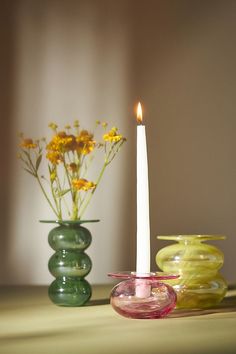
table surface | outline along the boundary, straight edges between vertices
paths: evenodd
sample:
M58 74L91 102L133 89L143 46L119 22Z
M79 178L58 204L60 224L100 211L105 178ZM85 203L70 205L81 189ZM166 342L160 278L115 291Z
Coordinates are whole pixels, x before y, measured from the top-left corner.
M28 286L0 287L0 354L7 354L36 354L40 353L61 354L131 354L167 354L171 353L188 354L207 354L212 353L217 354L236 353L236 290L229 291L227 296L219 306L208 310L176 310L164 319L150 320L137 320L124 318L115 313L109 303L109 296L112 285L98 285L93 287L93 298L86 306L74 308L59 307L51 303L47 295L47 287Z

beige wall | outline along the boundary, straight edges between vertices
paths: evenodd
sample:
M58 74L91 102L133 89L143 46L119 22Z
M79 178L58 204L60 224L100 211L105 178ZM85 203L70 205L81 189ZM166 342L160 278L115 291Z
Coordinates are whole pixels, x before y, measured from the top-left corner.
M91 126L96 119L106 119L120 128L129 139L121 154L109 169L87 213L87 218L101 218L101 223L91 227L94 242L88 251L93 261L93 270L89 277L91 283L107 282L107 271L123 269L135 269L135 125L133 106L139 98L144 102L148 139L150 174L150 194L153 267L155 271L154 255L165 243L156 240L156 234L203 233L222 233L228 236L227 241L218 242L225 255L224 274L229 281L235 281L235 221L234 212L236 203L235 132L235 91L236 87L235 74L236 51L235 46L236 23L235 18L236 3L232 1L157 1L37 1L23 0L5 4L1 16L1 34L3 38L1 74L1 109L2 113L1 148L1 278L1 283L48 283L51 278L47 269L47 261L52 252L47 244L47 234L50 227L38 223L38 219L52 217L34 181L21 170L15 157L17 131L23 130L31 136L46 135L48 121L54 120L63 125L78 117L84 126Z

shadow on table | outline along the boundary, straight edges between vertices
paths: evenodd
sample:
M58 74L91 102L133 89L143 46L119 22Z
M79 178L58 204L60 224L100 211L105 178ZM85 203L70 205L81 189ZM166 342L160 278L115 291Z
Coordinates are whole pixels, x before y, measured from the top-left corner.
M168 317L170 318L181 317L188 317L193 316L206 315L215 313L219 313L236 312L236 285L230 285L229 288L228 292L226 296L220 304L214 307L203 309L177 309L172 312ZM85 306L89 306L106 305L110 303L110 299L108 298L103 298L101 299L93 299L88 302Z
M225 298L219 305L211 308L205 309L177 309L172 312L168 317L170 318L195 316L212 314L217 313L219 313L236 312L236 295L234 296ZM88 302L85 306L91 306L106 305L110 303L110 299L100 299L96 300L92 300Z
M105 305L110 303L110 299L106 298L105 299L91 300L84 306L94 306L101 305Z
M223 313L236 312L236 294L234 295L225 297L222 302L218 305L214 307L205 309L176 309L167 317L170 318L188 317L206 315L217 313Z

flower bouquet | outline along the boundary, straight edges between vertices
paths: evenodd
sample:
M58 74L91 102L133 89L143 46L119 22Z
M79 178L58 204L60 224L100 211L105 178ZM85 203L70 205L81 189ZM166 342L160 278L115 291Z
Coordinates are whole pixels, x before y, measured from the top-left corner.
M107 123L96 122L96 129L102 130L100 141L95 139L94 135L88 131L80 128L79 122L75 121L72 127L68 125L61 131L55 123L48 124L52 131L52 135L49 141L45 138L38 140L26 138L20 133L20 148L19 157L25 170L36 179L43 194L51 208L57 220L43 222L55 222L59 225L51 230L48 237L49 244L55 252L51 257L48 264L50 273L56 278L49 287L48 294L53 303L64 306L81 306L90 299L92 292L91 286L84 278L90 272L92 265L90 258L84 251L90 245L92 237L90 231L81 224L89 221L82 218L101 180L105 170L116 156L126 139L119 133L116 126L107 131ZM102 152L103 159L95 180L91 181L88 177L88 173L97 151ZM46 162L48 172L46 176L40 172L43 161ZM99 220L88 220L92 222Z
M72 128L69 124L63 130L58 130L58 126L54 123L48 124L52 131L52 137L48 142L46 138L35 140L29 138L25 138L21 132L20 136L21 137L19 158L23 164L23 168L36 179L43 194L55 215L58 220L63 220L66 214L70 220L77 220L82 218L91 199L100 182L106 168L113 160L126 140L122 135L118 133L118 129L114 127L107 131L107 123L96 122L96 128L100 127L104 130L102 136L99 141L95 140L94 135L86 130L80 129L79 121L75 121ZM100 168L97 179L93 181L88 180L88 172L97 150L102 151L104 156L103 164ZM42 175L40 169L43 159L47 160L48 176Z

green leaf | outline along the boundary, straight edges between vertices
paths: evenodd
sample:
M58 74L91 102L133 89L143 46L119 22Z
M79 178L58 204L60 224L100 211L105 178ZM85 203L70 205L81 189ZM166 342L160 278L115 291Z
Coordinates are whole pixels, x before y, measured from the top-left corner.
M38 171L38 169L42 160L42 155L39 155L36 161L36 171Z
M28 169L23 167L24 170L35 177L36 177L36 174L34 173Z
M66 190L59 191L57 194L57 197L61 197L68 193L69 191L70 193L70 189L66 189Z
M28 151L22 150L22 151L28 159L30 159L30 155Z

